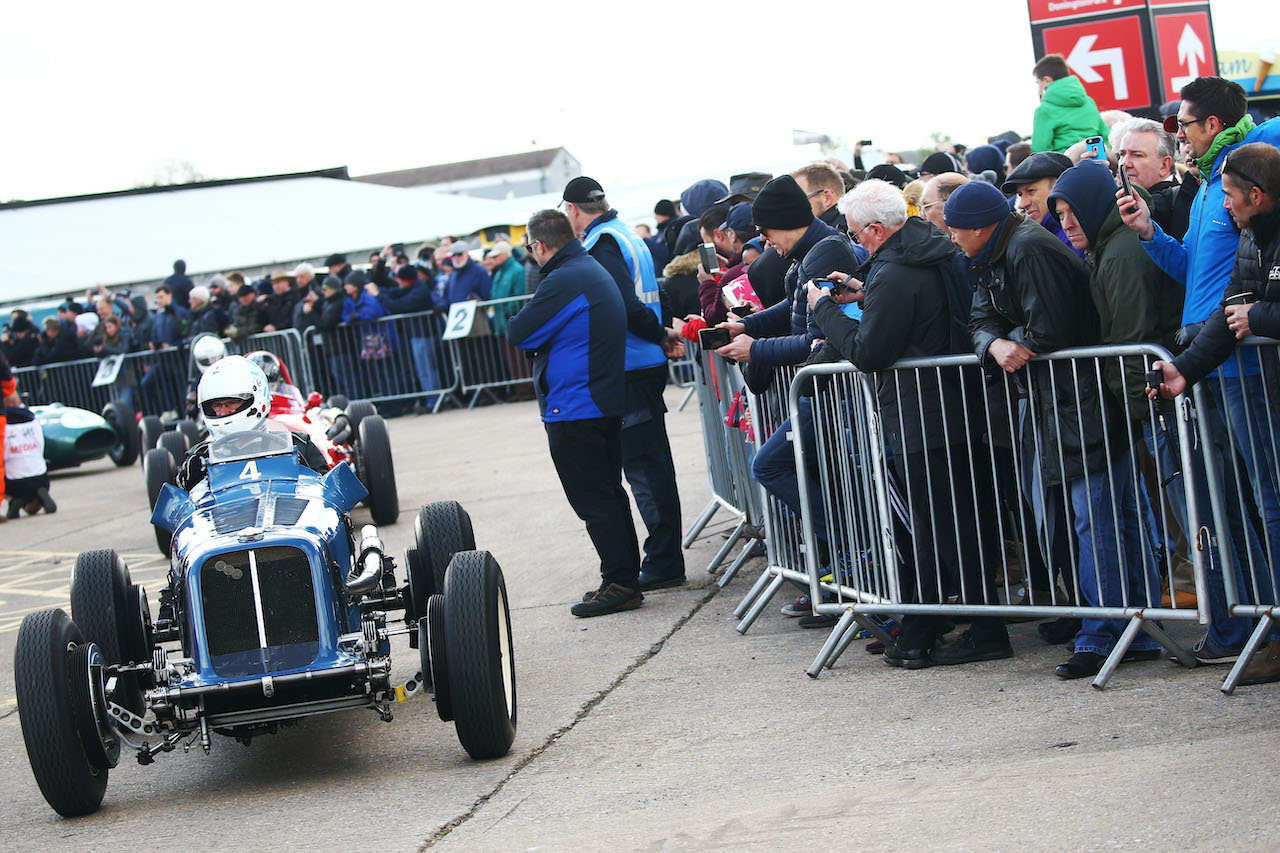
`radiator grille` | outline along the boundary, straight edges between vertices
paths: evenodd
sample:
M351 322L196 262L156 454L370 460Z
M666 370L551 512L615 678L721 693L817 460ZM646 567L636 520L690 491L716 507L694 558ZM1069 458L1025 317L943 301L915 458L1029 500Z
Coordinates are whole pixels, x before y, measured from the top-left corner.
M277 671L304 666L316 658L319 634L310 563L303 551L290 547L267 547L253 550L253 562L247 549L207 559L201 570L201 592L207 646L215 671L228 677ZM266 642L264 650L258 620L260 606ZM256 564L257 598L255 594L252 568Z

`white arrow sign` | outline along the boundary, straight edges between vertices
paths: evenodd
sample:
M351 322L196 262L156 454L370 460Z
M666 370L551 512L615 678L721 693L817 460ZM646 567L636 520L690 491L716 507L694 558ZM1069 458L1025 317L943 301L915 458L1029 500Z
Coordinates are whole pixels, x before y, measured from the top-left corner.
M1180 66L1186 66L1189 75L1172 78L1170 82L1174 91L1180 91L1182 87L1199 77L1199 63L1206 61L1206 54L1204 45L1191 25L1186 24L1177 44L1178 57Z
M1114 97L1121 102L1129 98L1123 51L1120 47L1097 50L1091 50L1098 37L1095 33L1079 38L1066 59L1067 64L1087 83L1098 83L1104 78L1094 69L1098 66L1110 66Z

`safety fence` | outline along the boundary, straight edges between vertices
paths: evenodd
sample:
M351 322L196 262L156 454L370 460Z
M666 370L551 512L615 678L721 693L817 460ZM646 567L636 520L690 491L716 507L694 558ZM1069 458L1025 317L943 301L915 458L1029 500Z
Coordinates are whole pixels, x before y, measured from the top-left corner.
M1280 423L1280 344L1271 339L1245 338L1224 364L1194 388L1196 408L1200 413L1201 434L1213 523L1220 530L1230 529L1235 536L1218 538L1216 566L1220 566L1220 577L1210 577L1214 626L1222 643L1234 645L1244 641L1244 650L1221 686L1224 692L1233 693L1247 664L1269 639L1280 639L1280 572Z
M187 344L158 350L147 350L103 358L90 358L14 369L22 396L31 406L57 403L100 413L111 400L120 399L136 411L158 415L174 413L181 417L186 407L190 389L197 376L190 359ZM304 392L315 387L300 333L292 329L249 336L240 340L223 339L230 353L241 354L262 350L274 353L284 360L295 382Z
M878 374L864 375L846 362L778 372L758 394L744 388L740 366L701 352L695 374L713 498L686 538L686 547L720 508L736 518L735 538L760 519L766 536L768 563L734 612L744 633L788 580L809 591L816 612L839 618L808 672L815 676L834 663L862 629L888 643L887 619L906 631L934 630L942 620L963 615L979 631L1002 633L1005 618L1083 619L1076 648L1107 657L1093 684L1102 688L1128 654L1164 649L1186 666L1196 659L1169 636L1163 625L1180 621L1221 627L1239 621L1236 636L1249 644L1222 688L1229 693L1250 655L1278 631L1280 580L1272 569L1280 552L1280 432L1275 342L1245 342L1268 349L1264 357L1235 355L1249 369L1225 370L1174 401L1149 402L1145 393L1145 372L1170 354L1156 346L1098 347L1064 351L1036 359L1016 375L983 373L973 355L906 361ZM745 442L730 428L743 398L754 435L753 453L732 453ZM729 552L726 547L708 569L714 572Z

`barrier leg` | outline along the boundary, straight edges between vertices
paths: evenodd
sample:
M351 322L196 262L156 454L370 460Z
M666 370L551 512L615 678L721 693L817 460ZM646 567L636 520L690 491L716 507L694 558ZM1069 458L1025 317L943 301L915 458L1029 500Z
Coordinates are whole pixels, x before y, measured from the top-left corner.
M1187 668L1193 668L1198 666L1198 662L1193 655L1180 644L1173 640L1159 624L1153 621L1147 621L1144 626L1145 631L1168 651L1178 663Z
M747 543L736 559L717 581L717 586L721 588L725 587L750 557L757 540L752 539L748 539Z
M772 577L772 573L767 567L760 575L746 595L738 604L733 612L735 618L741 619L750 606L761 593Z
M677 411L683 411L690 400L696 393L696 387L691 387L687 389L681 402L678 407Z
M847 633L852 633L852 627L855 623L854 612L850 609L846 609L831 632L819 653L807 671L808 676L815 679L823 669L829 666L847 645L847 641L842 647L841 642Z
M760 596L758 596L753 605L736 628L739 634L744 634L761 614L785 581L783 576L779 574L774 576L772 581Z
M719 502L713 499L699 516L686 534L682 543L683 548L688 549L705 527L720 506Z
M1231 695L1236 687L1245 667L1255 654L1265 643L1276 614L1272 611L1261 619L1235 664L1224 680L1220 689L1224 694Z
M1100 690L1105 688L1115 670L1142 628L1144 621L1141 616L1133 616L1126 626L1115 646L1092 683L1093 687Z
M727 556L733 547L743 535L743 532L748 523L747 519L743 517L735 528L724 545L710 563L707 568L707 573L714 573Z

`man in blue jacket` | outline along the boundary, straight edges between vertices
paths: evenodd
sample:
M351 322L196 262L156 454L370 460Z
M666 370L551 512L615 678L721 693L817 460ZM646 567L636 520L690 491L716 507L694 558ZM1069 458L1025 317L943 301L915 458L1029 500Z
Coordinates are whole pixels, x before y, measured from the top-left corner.
M454 303L476 299L487 300L490 295L492 283L490 274L483 266L471 260L469 253L469 246L463 241L455 241L450 248L452 267L445 284L446 307Z
M562 197L567 218L589 254L610 274L617 286L626 311L625 363L626 402L622 422L623 470L647 530L639 582L642 591L677 586L685 582L680 501L664 415L666 410L663 395L667 380L667 357L683 354L683 345L676 334L665 327L659 290L651 256L643 241L617 217L617 212L610 207L600 184L589 177L578 177L567 183Z
M1224 207L1223 166L1230 152L1245 143L1258 142L1280 145L1280 120L1273 119L1257 127L1247 112L1246 94L1240 85L1220 77L1200 77L1183 87L1176 122L1178 143L1186 142L1205 180L1191 208L1188 230L1181 242L1166 234L1151 218L1149 204L1116 191L1124 223L1138 233L1143 248L1167 274L1186 285L1179 344L1187 347L1223 299L1233 267L1240 236ZM1261 510L1271 553L1280 553L1280 489L1276 483L1277 461L1274 450L1280 443L1280 434L1245 401L1265 399L1256 352L1242 352L1240 360L1232 359L1204 381L1215 410L1199 413L1207 440L1228 463L1242 461L1254 493L1255 505ZM1201 640L1193 651L1202 662L1229 662L1235 659L1249 635L1244 620L1213 620L1222 646ZM1238 448L1237 460L1233 460L1230 447ZM1211 577L1211 588L1221 582Z
M527 225L525 249L539 265L542 279L533 298L508 323L508 341L533 353L535 386L553 460L568 501L585 526L600 558L601 584L570 609L574 616L592 617L640 607L644 599L639 587L639 552L627 496L621 485L622 454L620 432L626 394L624 380L626 315L618 288L609 273L589 255L576 239L568 219L555 209L536 212Z

